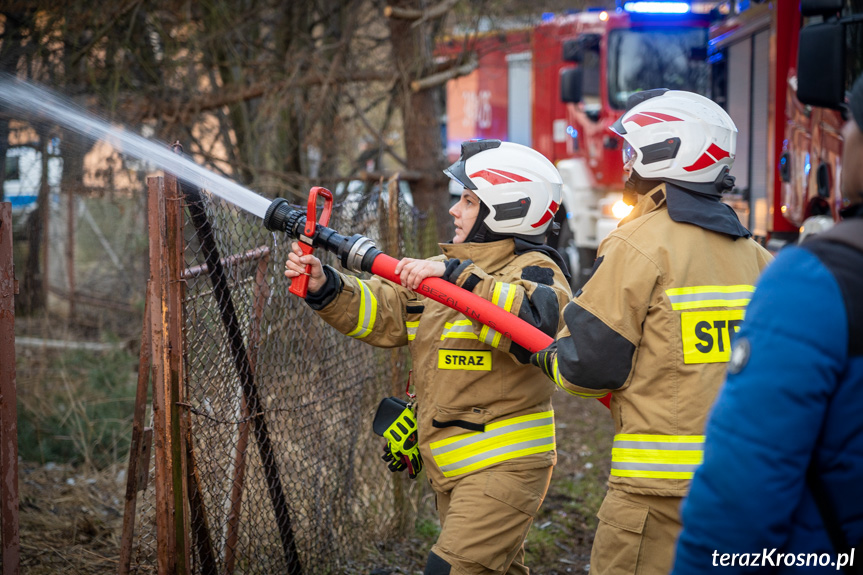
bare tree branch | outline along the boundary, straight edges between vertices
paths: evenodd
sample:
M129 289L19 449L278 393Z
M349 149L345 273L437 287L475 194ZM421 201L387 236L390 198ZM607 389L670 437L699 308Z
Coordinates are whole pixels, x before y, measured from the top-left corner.
M384 16L397 19L424 21L444 16L459 0L442 0L441 2L425 10L420 10L405 8L394 6L386 6L384 10Z
M461 66L454 67L444 71L433 74L421 79L410 82L411 91L417 92L438 86L444 84L451 79L470 74L477 66L477 61L471 61Z

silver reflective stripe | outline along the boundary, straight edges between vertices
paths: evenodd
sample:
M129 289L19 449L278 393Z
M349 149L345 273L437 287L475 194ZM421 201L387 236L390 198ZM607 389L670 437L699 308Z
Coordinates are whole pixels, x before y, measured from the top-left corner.
M613 443L613 448L645 449L668 450L691 450L698 451L703 449L704 443L683 443L640 441L615 440Z
M712 286L696 286L677 288L672 288L665 290L673 309L678 310L712 307L743 307L747 306L756 287L749 285L742 285L720 286Z
M694 472L698 468L698 464L686 465L688 464L661 464L639 463L613 462L612 467L616 469L629 470L656 471L690 472Z
M443 333L441 336L441 341L447 338L470 339L477 339L473 326L470 320L466 319L451 323L447 322Z
M696 294L685 294L669 296L670 301L673 303L700 302L706 300L728 300L751 299L753 292L749 291L742 291L740 292L721 293L717 292L708 292Z
M454 436L431 443L430 447L434 462L447 478L468 473L502 462L535 454L545 453L555 450L553 410L520 416L485 425L485 431L468 433Z
M494 449L488 450L474 456L463 459L451 464L440 467L441 471L445 473L484 461L485 460L533 447L537 447L550 445L553 446L556 439L552 436L522 442L504 446Z
M526 421L501 427L473 435L468 436L458 441L432 449L433 455L441 455L450 451L483 441L502 436L513 432L545 425L553 424L553 417L544 418Z
M516 292L511 284L500 282L496 282L492 300L494 304L508 311L510 310L512 303L510 297L511 293L513 298Z
M500 334L495 330L484 325L480 333L479 339L485 343L494 347L497 347L501 338Z
M409 341L413 341L416 337L417 332L419 323L419 321L412 321L410 322L406 322L406 329L407 337Z

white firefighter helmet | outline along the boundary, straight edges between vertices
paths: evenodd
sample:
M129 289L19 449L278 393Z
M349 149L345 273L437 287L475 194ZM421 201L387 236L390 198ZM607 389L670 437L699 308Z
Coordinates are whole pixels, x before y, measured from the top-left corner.
M720 106L708 98L686 91L652 90L635 94L632 98L637 102L624 113L610 129L624 138L624 159L642 179L658 179L697 183L711 183L717 180L725 167L731 168L736 154L737 129L732 119Z
M462 143L461 158L443 172L463 187L472 190L479 198L489 212L482 222L492 233L504 235L515 235L540 243L549 227L560 204L562 191L562 179L556 167L542 154L524 145L496 140L477 140Z

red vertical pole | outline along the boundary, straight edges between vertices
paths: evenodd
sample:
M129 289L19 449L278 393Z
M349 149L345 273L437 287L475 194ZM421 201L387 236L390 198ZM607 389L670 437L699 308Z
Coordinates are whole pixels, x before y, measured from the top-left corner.
M14 297L18 290L18 285L14 275L12 232L11 203L3 201L0 205L0 541L2 545L2 575L18 575L20 554L19 527L18 462L14 329Z

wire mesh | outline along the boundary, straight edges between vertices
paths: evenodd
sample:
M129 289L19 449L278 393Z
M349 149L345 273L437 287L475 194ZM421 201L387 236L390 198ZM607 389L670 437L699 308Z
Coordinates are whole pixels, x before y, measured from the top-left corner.
M190 417L190 492L197 488L200 498L190 497L192 573L288 573L290 558L284 543L286 530L292 537L303 574L344 573L346 564L355 565L365 550L401 529L423 484L392 475L380 460L383 439L374 435L370 426L378 402L385 396L403 392L410 364L407 350L380 350L343 335L324 323L303 301L288 293L289 283L282 274L290 243L286 235L268 233L257 219L214 196L203 195L201 203L213 235L204 238L187 215L185 231L185 399ZM372 185L362 193L352 193L335 204L329 228L366 235L391 255L418 255L422 221L405 193L390 207L386 191ZM132 573L156 572L155 501L152 484L139 498ZM224 285L214 286L204 252L212 239L224 266ZM225 302L216 299L230 297L242 339L239 345L229 337L224 317ZM277 473L284 495L285 508L280 507L267 474ZM250 413L249 381L257 394L258 412ZM317 253L322 260L340 270L332 255ZM272 449L271 461L262 442L262 427ZM245 352L245 361L236 361Z

